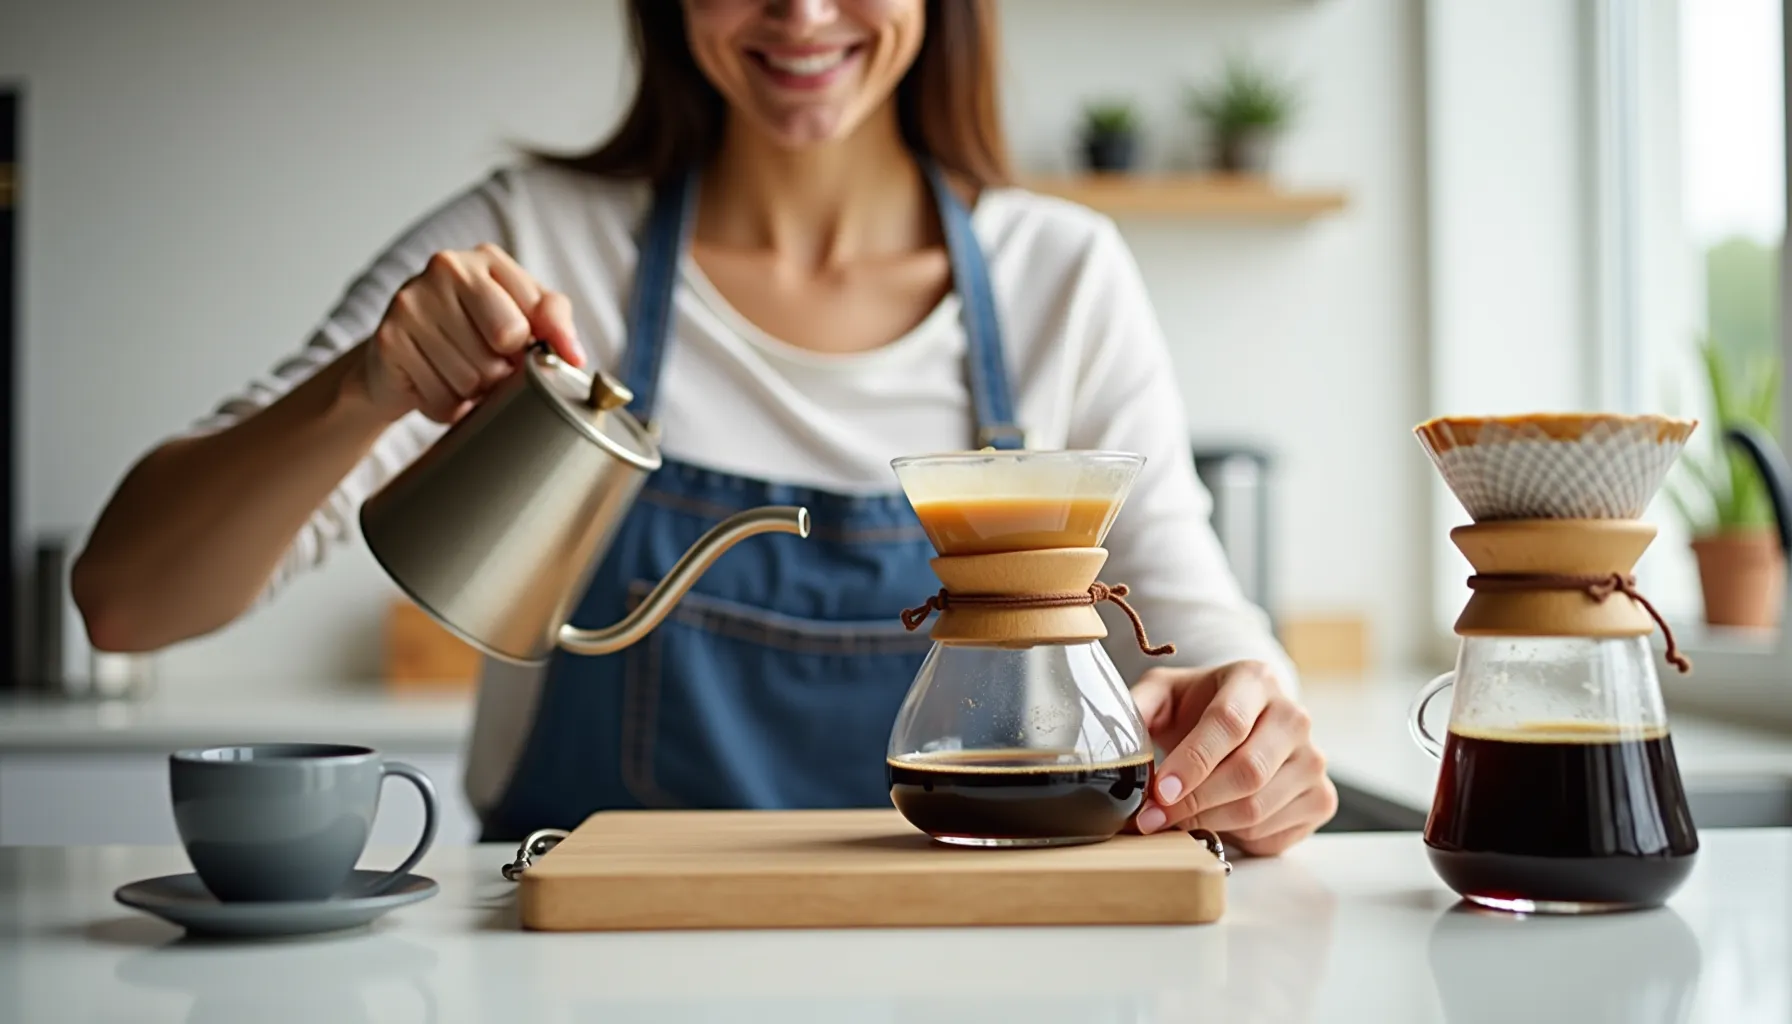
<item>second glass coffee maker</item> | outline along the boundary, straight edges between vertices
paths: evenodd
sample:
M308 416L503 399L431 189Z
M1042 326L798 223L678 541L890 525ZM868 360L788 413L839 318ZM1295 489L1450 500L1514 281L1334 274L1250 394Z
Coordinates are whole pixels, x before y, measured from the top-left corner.
M1099 842L1116 835L1143 802L1152 778L1153 750L1128 688L1101 643L1108 633L1095 606L1112 601L1127 613L1140 646L1152 654L1170 653L1174 647L1152 647L1120 587L1097 580L1108 554L1101 546L1145 460L1127 453L1080 451L981 452L899 458L892 466L939 556L931 562L943 588L903 617L911 630L934 616L931 649L897 715L886 756L893 804L913 825L942 843L989 847L1049 846Z
M1414 737L1441 765L1423 839L1438 877L1467 900L1489 908L1526 913L1587 913L1659 906L1681 887L1693 868L1699 845L1675 755L1649 635L1660 628L1670 664L1690 671L1664 621L1638 589L1633 569L1657 533L1641 517L1696 424L1666 417L1587 413L1494 417L1440 417L1416 428L1421 443L1473 522L1452 529L1450 538L1472 566L1470 596L1454 626L1462 641L1455 669L1420 690L1410 711ZM1448 727L1440 739L1426 723L1426 705L1447 689L1452 695Z

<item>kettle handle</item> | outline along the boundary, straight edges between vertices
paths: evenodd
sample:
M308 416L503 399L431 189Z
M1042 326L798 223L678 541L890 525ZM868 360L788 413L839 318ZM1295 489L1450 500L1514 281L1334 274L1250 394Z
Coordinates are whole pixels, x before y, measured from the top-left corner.
M1728 426L1725 431L1726 439L1744 450L1750 457L1764 481L1773 510L1782 553L1792 555L1792 496L1792 473L1773 438L1763 428L1751 423L1736 423Z

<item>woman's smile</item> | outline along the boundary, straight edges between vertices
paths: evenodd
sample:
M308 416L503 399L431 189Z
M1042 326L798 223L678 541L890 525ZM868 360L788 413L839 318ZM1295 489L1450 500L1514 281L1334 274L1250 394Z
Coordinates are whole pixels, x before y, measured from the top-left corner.
M826 89L858 67L864 48L863 42L840 45L785 46L747 49L748 64L757 69L764 80L779 88L803 91L814 91Z

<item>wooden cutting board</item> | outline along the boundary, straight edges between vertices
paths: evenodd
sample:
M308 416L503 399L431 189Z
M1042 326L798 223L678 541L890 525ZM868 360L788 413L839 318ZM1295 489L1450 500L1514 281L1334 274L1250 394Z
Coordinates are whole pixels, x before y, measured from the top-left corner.
M574 931L1004 925L1191 924L1217 921L1225 907L1224 866L1202 843L1182 832L1118 837L1102 844L1040 849L969 849L944 846L919 833L893 809L832 811L613 811L595 814L521 875L519 904L522 926L536 930Z

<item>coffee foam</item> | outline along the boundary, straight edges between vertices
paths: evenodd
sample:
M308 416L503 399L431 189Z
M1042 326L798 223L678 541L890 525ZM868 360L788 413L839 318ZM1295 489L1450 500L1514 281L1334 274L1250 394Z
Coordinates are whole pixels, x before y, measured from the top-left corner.
M1131 768L1150 764L1154 759L1151 753L1145 752L1119 760L1092 762L1079 760L1073 751L1032 748L944 751L887 758L888 765L909 770L959 774L1038 774L1064 772L1092 772Z
M1452 725L1447 731L1460 738L1513 743L1550 744L1586 744L1642 742L1667 738L1669 731L1665 724L1628 724L1567 720L1553 722L1536 722L1514 727L1479 728Z

